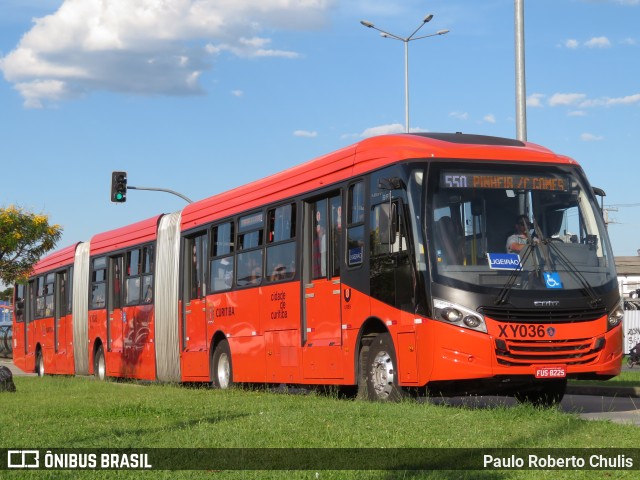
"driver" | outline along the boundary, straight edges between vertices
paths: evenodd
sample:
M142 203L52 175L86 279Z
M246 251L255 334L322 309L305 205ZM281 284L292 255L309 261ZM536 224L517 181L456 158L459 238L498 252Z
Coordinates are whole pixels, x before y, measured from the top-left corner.
M516 217L515 226L515 232L509 236L506 242L506 251L509 253L520 253L527 243L528 238L527 231L530 227L527 215L520 215Z

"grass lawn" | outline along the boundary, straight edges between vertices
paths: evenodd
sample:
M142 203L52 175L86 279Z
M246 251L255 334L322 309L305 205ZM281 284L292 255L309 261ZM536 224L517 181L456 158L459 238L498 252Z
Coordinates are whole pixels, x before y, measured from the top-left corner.
M637 448L640 444L640 429L634 426L584 420L556 409L538 409L525 405L484 408L455 407L412 401L390 404L343 400L331 395L312 394L294 395L258 390L234 389L223 391L173 385L143 384L131 382L96 382L92 378L44 377L16 377L17 394L0 394L0 416L1 440L3 448L235 448L293 448L306 447L329 448L380 448L380 455L386 454L384 449L399 448ZM408 471L262 471L163 471L141 472L117 471L83 472L72 471L0 472L0 478L239 478L376 478L385 479L408 478L635 478L632 472L616 471L451 471L422 472Z

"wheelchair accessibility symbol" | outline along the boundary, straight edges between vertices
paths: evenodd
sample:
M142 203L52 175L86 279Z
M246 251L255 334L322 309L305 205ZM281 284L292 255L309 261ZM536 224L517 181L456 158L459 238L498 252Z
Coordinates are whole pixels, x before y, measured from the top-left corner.
M547 288L552 289L559 289L563 288L563 285L559 275L557 272L543 272L545 283Z

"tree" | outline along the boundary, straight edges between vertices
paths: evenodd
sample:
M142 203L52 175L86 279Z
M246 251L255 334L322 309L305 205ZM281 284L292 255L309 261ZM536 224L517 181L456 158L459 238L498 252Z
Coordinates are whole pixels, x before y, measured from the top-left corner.
M47 215L28 212L22 208L11 205L6 208L0 208L0 282L10 285L20 279L28 276L35 263L47 252L53 249L62 234L62 227L56 224L50 225Z
M9 287L4 290L0 292L0 301L6 301L11 302L13 298L13 287Z

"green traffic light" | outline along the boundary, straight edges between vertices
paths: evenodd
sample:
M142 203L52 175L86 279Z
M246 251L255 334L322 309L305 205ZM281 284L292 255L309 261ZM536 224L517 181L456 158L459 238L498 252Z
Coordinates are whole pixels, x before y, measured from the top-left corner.
M124 196L123 195L122 193L117 193L115 197L116 197L117 200L122 200Z

